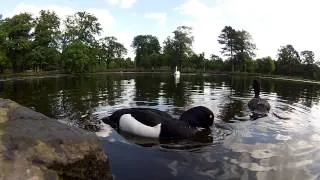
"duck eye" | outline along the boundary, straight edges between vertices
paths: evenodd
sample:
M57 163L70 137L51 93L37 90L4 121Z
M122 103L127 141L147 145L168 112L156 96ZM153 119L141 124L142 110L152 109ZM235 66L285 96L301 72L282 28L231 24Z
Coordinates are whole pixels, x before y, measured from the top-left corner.
M209 118L210 116L210 120L213 116L210 114Z

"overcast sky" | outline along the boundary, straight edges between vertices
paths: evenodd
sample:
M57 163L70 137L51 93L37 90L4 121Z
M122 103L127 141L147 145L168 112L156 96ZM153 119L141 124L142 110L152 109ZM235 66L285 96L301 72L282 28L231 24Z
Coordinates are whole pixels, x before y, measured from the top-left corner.
M223 27L229 25L237 29L243 29L249 32L257 46L258 50L256 51L257 57L269 56L276 57L279 47L288 44L292 44L296 50L300 52L304 50L311 50L315 52L317 59L320 58L320 1L316 0L89 0L23 0L14 0L6 1L2 0L0 8L0 13L5 17L9 17L20 12L28 12L36 14L42 9L48 9L56 11L58 15L62 18L75 12L85 10L97 16L104 30L103 35L110 36L114 36L129 49L129 56L134 56L133 52L130 47L133 36L141 34L151 34L157 36L161 44L166 37L172 34L178 25L185 25L192 26L195 39L193 46L194 51L197 53L205 52L208 57L211 53L220 55L220 50L221 46L217 43L217 38Z

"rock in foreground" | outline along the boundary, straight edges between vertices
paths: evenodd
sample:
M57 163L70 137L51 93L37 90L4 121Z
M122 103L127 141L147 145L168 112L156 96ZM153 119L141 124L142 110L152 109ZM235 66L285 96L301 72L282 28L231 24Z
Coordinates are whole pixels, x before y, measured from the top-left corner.
M21 106L10 100L0 98L0 179L11 180L28 179L32 180L41 179L112 179L107 156L105 154L101 146L99 139L93 134L75 127L68 127L68 126L25 107Z

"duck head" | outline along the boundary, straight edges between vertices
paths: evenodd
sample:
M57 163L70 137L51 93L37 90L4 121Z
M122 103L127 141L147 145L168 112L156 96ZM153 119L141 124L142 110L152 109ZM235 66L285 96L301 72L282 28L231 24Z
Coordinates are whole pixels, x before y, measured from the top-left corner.
M109 125L114 129L119 130L119 124L120 118L123 114L130 113L130 110L128 109L120 109L122 110L118 110L115 112L110 116L105 117L101 119L104 123Z
M190 127L197 128L202 128L209 129L213 124L214 120L214 116L213 112L209 109L203 106L196 106L198 107L194 107L186 111L180 116L180 120L185 121Z

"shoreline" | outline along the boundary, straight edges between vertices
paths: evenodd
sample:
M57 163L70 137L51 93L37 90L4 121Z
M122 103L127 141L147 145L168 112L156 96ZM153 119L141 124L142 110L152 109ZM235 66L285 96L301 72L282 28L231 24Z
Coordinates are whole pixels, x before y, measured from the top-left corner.
M72 76L88 75L99 74L144 74L148 73L157 74L163 74L167 73L169 74L173 72L169 70L162 71L164 70L156 71L148 70L144 71L144 70L131 69L129 70L119 70L109 71L86 73L66 73L59 71L55 71L33 72L11 73L0 74L0 81L16 80L20 80L38 78L46 78L55 77ZM290 76L272 75L260 74L256 73L230 72L183 72L182 70L181 75L197 75L201 74L206 76L211 75L224 75L228 76L237 75L252 76L257 77L263 79L270 79L275 80L290 81L306 83L316 84L320 85L320 81L298 77Z

